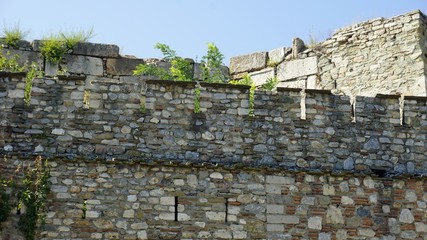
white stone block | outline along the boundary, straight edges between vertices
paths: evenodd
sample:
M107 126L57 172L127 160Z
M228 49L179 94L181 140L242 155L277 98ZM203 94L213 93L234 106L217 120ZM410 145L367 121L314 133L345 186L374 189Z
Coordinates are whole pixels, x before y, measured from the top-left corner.
M249 74L252 80L255 84L257 86L259 86L267 82L269 78L274 78L274 68L267 68L256 72L252 72L250 73Z
M310 57L303 59L299 59L291 61L286 61L280 64L279 65L277 69L277 75L279 80L288 80L293 79L304 76L313 75L317 74L318 70L317 65L318 65L318 61L317 57Z

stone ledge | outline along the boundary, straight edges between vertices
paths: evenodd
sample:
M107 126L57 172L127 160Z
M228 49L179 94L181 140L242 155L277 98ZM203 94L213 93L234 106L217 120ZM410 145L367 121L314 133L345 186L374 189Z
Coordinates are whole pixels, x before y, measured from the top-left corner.
M157 80L151 79L146 81L147 84L173 85L184 86L194 86L198 83L195 81L183 81L163 80ZM250 89L250 86L246 85L231 84L223 83L215 83L199 82L202 87L224 88L240 89L244 89L245 90Z
M14 72L0 71L0 77L25 77L27 73L28 72Z
M109 57L116 58L120 56L119 52L119 48L117 45L107 44L86 43L77 43L75 47L73 49L73 54L76 55L82 55L100 57Z

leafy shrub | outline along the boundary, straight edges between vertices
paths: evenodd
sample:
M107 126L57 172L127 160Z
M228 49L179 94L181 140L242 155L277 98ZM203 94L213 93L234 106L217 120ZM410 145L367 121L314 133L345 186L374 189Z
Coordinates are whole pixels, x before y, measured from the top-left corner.
M170 73L164 69L159 67L154 64L150 63L139 64L134 71L134 75L140 75L153 76L157 77L162 80L168 80L189 81L193 80L193 70L191 64L188 60L182 58L176 55L176 51L171 49L168 45L160 43L155 44L155 48L160 50L163 55L165 60L171 62Z
M203 80L207 82L225 82L226 80L221 70L222 63L224 59L224 55L220 52L217 46L213 43L208 43L208 48L207 55L203 56L202 59L202 68Z
M22 40L28 35L29 31L26 31L22 30L19 24L19 22L12 27L10 27L4 26L3 31L3 35L5 39L4 42L6 44L13 47L17 47L18 42L21 40Z
M153 63L145 63L143 64L139 64L133 72L134 76L135 75L154 76L157 77L162 80L168 80L172 79L172 75L169 72L162 68L158 67Z
M37 77L42 77L43 75L43 71L42 71L37 63L33 62L30 66L27 67L26 82L25 88L24 91L24 102L28 105L30 104L31 96L32 89L33 79Z
M42 40L40 50L42 55L44 56L46 60L52 63L57 63L61 60L63 56L67 51L67 47L66 43L58 36L56 35L52 35Z
M279 82L277 76L275 76L271 78L267 78L269 79L260 87L265 90L271 90L269 91L273 90L277 86Z

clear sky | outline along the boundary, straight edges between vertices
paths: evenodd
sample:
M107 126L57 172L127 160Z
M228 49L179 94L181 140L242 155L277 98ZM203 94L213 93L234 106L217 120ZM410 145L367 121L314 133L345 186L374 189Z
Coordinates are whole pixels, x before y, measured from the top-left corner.
M162 57L158 50L153 49L153 45L158 42L165 43L177 51L178 55L199 60L206 52L207 42L214 42L226 58L224 62L228 63L230 57L258 51L270 50L282 46L290 46L293 37L298 37L308 41L310 34L320 40L331 35L336 29L377 17L391 17L418 9L427 14L427 0L307 0L303 1L293 0L130 0L74 0L70 1L52 0L1 0L0 15L2 25L11 26L19 22L22 29L30 30L27 40L40 39L44 36L62 30L68 31L93 28L95 35L90 42L117 44L123 54L134 55L141 58Z

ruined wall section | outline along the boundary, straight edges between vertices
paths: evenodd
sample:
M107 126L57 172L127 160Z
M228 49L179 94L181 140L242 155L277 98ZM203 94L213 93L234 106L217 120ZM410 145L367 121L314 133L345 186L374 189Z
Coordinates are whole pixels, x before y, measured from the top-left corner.
M232 78L241 78L244 73L249 73L257 85L261 85L275 76L280 81L279 87L332 90L336 94L343 94L349 96L374 96L378 94L399 94L423 96L427 95L425 76L426 67L425 44L426 37L425 33L426 19L425 15L419 11L409 13L388 19L379 18L357 24L337 30L333 36L321 43L313 44L304 50L304 44L298 39L294 39L294 44L292 48L283 47L266 52L255 53L231 58L230 65L230 71Z
M420 11L416 11L389 19L375 19L340 29L329 39L324 42L321 47L335 67L330 70L332 80L336 82L336 88L345 94L353 96L357 95L374 96L378 93L385 94L400 94L426 96L426 88L424 75L425 67L422 46L420 42L424 37L421 30L426 21L424 16ZM321 72L320 87L324 80Z

